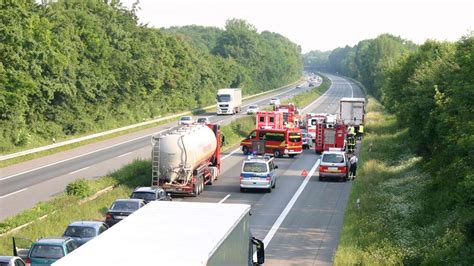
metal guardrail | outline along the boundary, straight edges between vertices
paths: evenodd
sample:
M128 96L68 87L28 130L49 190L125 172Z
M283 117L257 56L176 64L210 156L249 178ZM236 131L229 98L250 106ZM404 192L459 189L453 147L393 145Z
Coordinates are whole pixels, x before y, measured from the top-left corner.
M9 154L4 155L0 155L0 161L4 161L10 159L52 149L59 147L84 141L127 130L151 124L160 122L166 120L176 118L181 116L190 114L196 111L208 109L212 108L216 106L215 104L209 106L196 109L176 114L163 117L127 126L98 133L85 136L73 139L52 144L40 147ZM297 81L293 83L285 85L278 88L266 91L256 94L243 97L243 101L244 100L256 97L276 91L284 89L293 86L303 81L303 77Z

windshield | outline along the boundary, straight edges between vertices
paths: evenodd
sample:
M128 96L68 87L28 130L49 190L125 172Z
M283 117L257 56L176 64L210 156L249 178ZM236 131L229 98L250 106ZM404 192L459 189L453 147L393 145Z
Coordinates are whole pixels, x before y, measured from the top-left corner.
M138 207L139 207L137 202L123 201L117 201L112 205L111 209L117 211L134 211L138 209Z
M344 155L340 154L324 154L322 160L322 162L329 163L344 163Z
M93 227L72 226L69 226L64 234L64 236L75 237L86 238L93 237L96 235L95 230Z
M64 252L62 247L60 246L44 245L39 244L35 245L34 245L32 249L29 257L34 258L35 258L58 259L63 257L64 256Z
M156 198L155 193L149 192L133 192L131 198L138 199L143 199L147 201L151 201L156 200Z
M221 95L217 95L217 101L220 102L230 102L231 98L232 97L228 94L219 94Z
M292 142L301 142L301 134L299 133L290 133L289 136L289 141Z
M205 118L200 118L196 121L199 123L202 123L207 121L207 119Z
M266 163L252 162L247 162L244 164L243 171L244 172L250 172L259 173L263 173L267 172L267 165Z

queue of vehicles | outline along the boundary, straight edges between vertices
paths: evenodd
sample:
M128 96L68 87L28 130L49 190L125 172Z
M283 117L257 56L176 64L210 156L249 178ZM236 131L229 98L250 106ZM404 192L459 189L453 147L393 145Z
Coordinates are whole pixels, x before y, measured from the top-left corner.
M212 185L218 178L221 162L220 150L222 143L222 138L219 125L211 124L208 118L200 118L195 122L191 116L184 116L177 122L180 126L160 135L152 136L152 174L151 187L136 188L129 199L117 199L108 210L104 222L92 221L77 221L70 224L61 238L42 238L32 244L29 249L17 248L18 238L14 238L14 255L27 259L22 263L43 264L48 265L63 257L82 245L86 247L59 261L57 265L85 265L85 259L104 246L129 244L136 240L136 235L148 228L152 231L162 226L154 226L143 221L154 218L168 226L176 224L169 220L172 216L177 220L186 221L182 213L170 210L177 208L173 205L161 205L157 202L171 201L171 194L178 195L198 196L203 190L205 185ZM322 153L319 169L319 181L334 177L346 182L348 169L348 159L344 149L344 139L347 134L347 127L358 121L358 126L363 125L364 101L360 112L361 99L340 101L340 116L321 114L308 114L304 120L298 108L294 104L281 105L279 98L273 98L270 103L274 106L274 112L258 111L258 106L249 106L247 113L256 113L256 127L241 143L242 152L249 157L243 162L240 177L240 191L245 192L251 189L263 190L270 192L276 187L278 167L273 159L286 155L291 158L302 153L303 148L309 148L314 145L315 152ZM245 257L246 262L252 263L253 245L259 253L257 264L264 261L263 243L247 234L249 228L234 232L234 227L224 229L223 242L214 243L208 247L215 252L199 254L194 259L200 260L205 265L217 265L224 258L234 257L238 261ZM218 92L218 114L233 114L240 111L241 103L241 89L225 89ZM247 253L230 256L229 249L240 245ZM165 247L179 237L175 234L168 233L169 239L160 239L159 243L165 243ZM245 207L237 222L247 216L249 208ZM15 257L5 257L4 260L18 260L18 266L23 262ZM98 238L94 245L84 245L94 238ZM114 261L114 265L121 265L126 262ZM220 247L226 241L230 243L227 247ZM232 108L224 111L225 103ZM121 249L109 248L112 253ZM194 215L191 210L185 215ZM170 229L166 232L178 232ZM149 241L150 246L156 245ZM201 226L197 231L203 231ZM107 231L112 233L102 234Z

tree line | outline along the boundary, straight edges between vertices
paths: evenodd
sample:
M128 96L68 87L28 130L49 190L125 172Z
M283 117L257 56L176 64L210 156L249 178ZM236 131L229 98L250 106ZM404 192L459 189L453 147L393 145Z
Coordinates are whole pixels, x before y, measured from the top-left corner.
M424 158L424 165L431 178L426 190L425 211L433 215L426 220L428 225L439 217L444 217L452 222L446 223L439 235L456 234L456 242L446 244L445 250L453 250L451 254L472 254L474 243L474 116L473 108L474 96L474 34L470 33L455 42L444 42L429 40L420 45L415 45L409 41L391 35L385 34L370 40L364 40L352 47L338 48L324 55L318 51L305 55L306 67L324 67L326 71L342 74L360 80L367 88L369 93L381 100L387 110L395 114L400 127L407 128L410 138L406 140L417 154ZM311 60L316 55L320 56L320 60ZM314 64L307 64L310 59Z
M162 115L214 104L217 89L225 87L242 87L245 95L274 88L297 80L301 75L303 64L300 47L281 35L266 31L259 33L255 27L243 20L233 19L227 21L225 29L193 26L179 28L157 29L139 23L134 9L125 9L119 1L83 0L61 0L46 4L39 4L33 0L21 1L3 1L0 5L0 153L36 143L45 143L53 138L62 138L73 135L94 132L140 121Z

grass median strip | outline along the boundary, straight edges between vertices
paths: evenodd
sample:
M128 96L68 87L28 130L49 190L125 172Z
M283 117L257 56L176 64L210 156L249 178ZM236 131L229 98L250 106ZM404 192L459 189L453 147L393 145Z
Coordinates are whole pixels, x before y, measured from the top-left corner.
M19 236L31 239L36 239L42 236L57 236L62 234L68 224L75 220L103 220L107 209L114 200L118 198L128 198L134 188L138 186L145 186L149 184L151 179L151 161L138 160L109 175L92 180L83 181L77 182L74 187L74 191L80 191L74 195L70 195L64 194L46 202L40 202L35 207L0 222L0 234L5 234L0 237L0 254L11 254L11 236ZM241 118L236 119L229 124L221 126L221 130L225 137L225 144L222 151L228 151L235 148L242 138L246 137L250 131L254 129L255 116L246 116ZM301 98L311 97L308 102L311 102L316 97L324 92L329 86L324 87L318 87L302 94L306 95ZM109 186L115 186L114 189L103 194L92 200L78 204L83 198L91 195ZM35 222L11 234L6 232L31 221ZM38 218L48 215L45 219L38 220ZM83 185L84 181L88 185Z
M408 131L398 127L395 117L386 113L381 105L370 97L368 107L366 133L363 142L359 163L358 177L353 184L345 216L344 225L334 263L336 265L470 265L473 260L473 245L465 238L456 224L461 222L467 214L463 214L469 209L457 211L448 211L434 215L431 209L426 207L431 198L437 198L436 192L429 189L431 178L423 171L424 161L411 151L407 141ZM360 208L355 202L360 198Z

